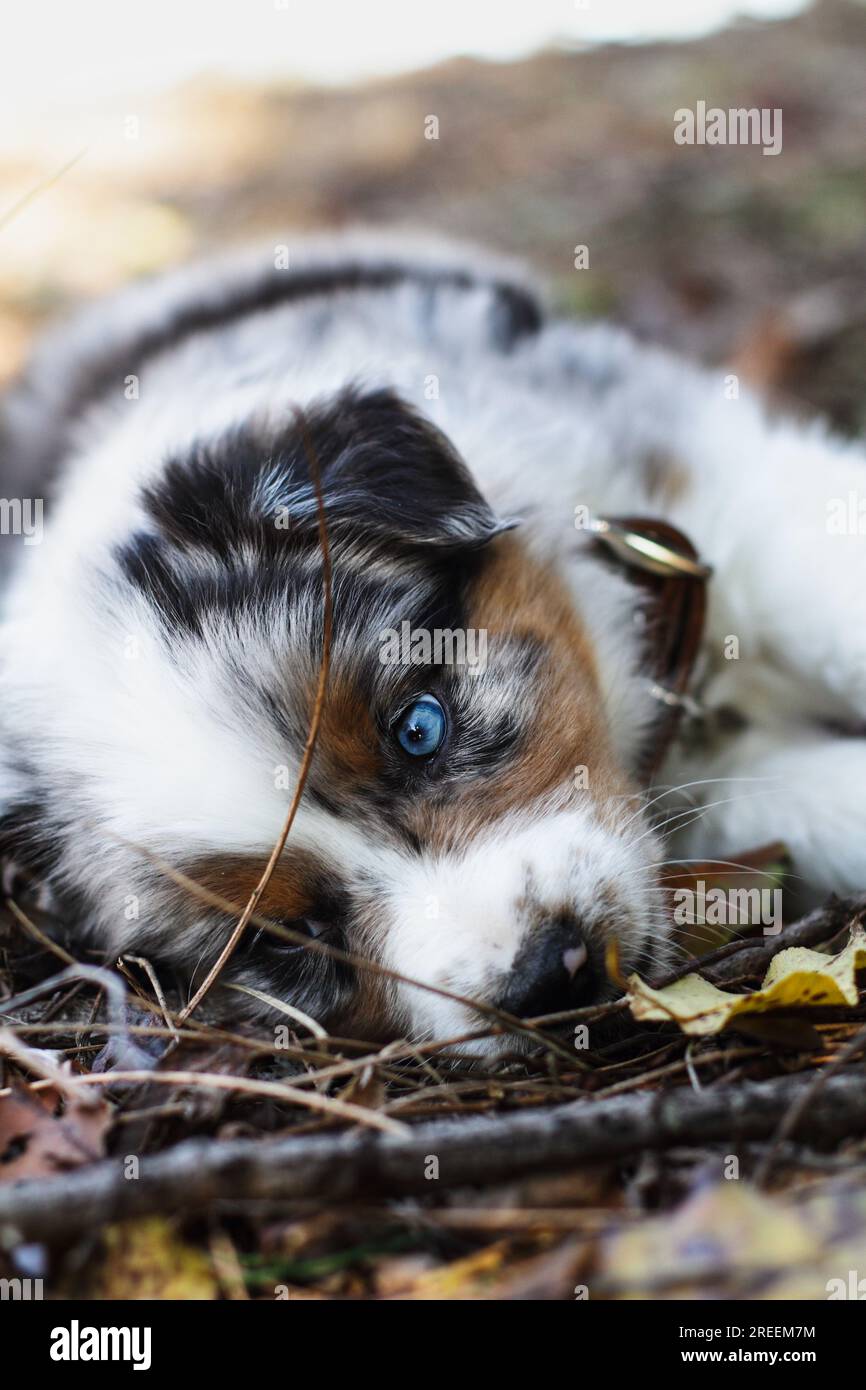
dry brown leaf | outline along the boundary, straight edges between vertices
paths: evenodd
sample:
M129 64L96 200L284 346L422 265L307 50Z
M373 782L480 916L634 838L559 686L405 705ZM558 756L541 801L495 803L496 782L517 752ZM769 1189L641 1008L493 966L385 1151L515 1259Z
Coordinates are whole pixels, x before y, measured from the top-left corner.
M112 1110L102 1097L85 1095L80 1098L68 1094L64 1098L53 1085L37 1090L21 1085L0 1098L0 1182L13 1182L52 1176L95 1162L105 1155L105 1136L111 1124Z

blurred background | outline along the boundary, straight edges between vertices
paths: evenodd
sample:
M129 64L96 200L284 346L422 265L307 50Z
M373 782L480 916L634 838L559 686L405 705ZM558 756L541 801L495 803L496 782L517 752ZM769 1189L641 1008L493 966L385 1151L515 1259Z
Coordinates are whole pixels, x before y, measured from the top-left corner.
M566 0L535 0L527 6L445 0L424 7L384 0L364 5L304 0L79 0L76 4L16 2L3 7L0 73L0 381L16 371L39 324L78 300L178 260L256 235L359 220L438 227L528 257L548 274L559 306L577 314L611 316L643 336L736 368L788 402L825 411L848 433L866 424L866 278L864 272L866 85L866 2L860 0ZM783 108L783 152L773 159L751 146L677 146L673 112L701 100L709 106ZM589 247L589 268L574 270L576 244ZM438 119L438 139L424 138L430 115Z
M866 143L866 0L437 0L428 6L405 0L36 0L6 0L0 19L0 385L16 372L38 328L82 299L162 267L245 239L358 220L445 230L527 258L548 275L554 300L570 314L607 316L710 364L725 363L805 414L821 409L847 433L866 427ZM411 1211L326 1208L279 1222L252 1217L180 1227L157 1216L112 1227L73 1246L49 1287L81 1297L271 1298L277 1281L296 1297L567 1298L589 1269L604 1297L825 1298L832 1278L865 1268L866 1206L862 1143L852 1141L836 1156L797 1146L772 1196L748 1182L718 1181L718 1155L699 1145L632 1164L586 1166L479 1193L479 1220L465 1191L429 1230ZM114 1152L162 1148L191 1133L234 1137L282 1124L310 1130L310 1117L240 1098L228 1109L192 1089L181 1104L127 1111ZM784 148L775 158L755 146L675 144L675 112L703 101L711 108L782 108ZM552 1071L490 1083L465 1075L455 1105L465 1113L534 1104L560 1084ZM191 1068L246 1074L251 1052L209 1041L181 1055ZM372 1070L340 1085L339 1096L372 1108L384 1105L382 1081ZM717 1084L773 1073L772 1034L755 1034L767 1053L725 1071ZM409 1073L402 1116L449 1113L450 1100L413 1092ZM862 1027L862 1018L816 1034L822 1062ZM601 1085L639 1065L622 1054L599 1071ZM782 1047L814 1046L805 1032L774 1035ZM691 1048L655 1078L684 1067L695 1086ZM22 935L22 960L44 968L30 938ZM85 1058L99 1047L75 1033L73 1055ZM605 1092L646 1084L632 1071ZM588 268L574 268L577 245L588 247ZM508 1226L510 1208L536 1222ZM102 1142L109 1108L93 1121Z

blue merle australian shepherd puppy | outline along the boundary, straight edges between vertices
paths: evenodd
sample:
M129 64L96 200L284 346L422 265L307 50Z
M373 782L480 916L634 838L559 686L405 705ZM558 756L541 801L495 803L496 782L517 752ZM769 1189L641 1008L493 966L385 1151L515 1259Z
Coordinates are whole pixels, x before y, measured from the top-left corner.
M856 526L833 525L834 509L866 489L863 451L820 428L772 418L744 389L635 343L618 330L550 318L524 270L462 246L356 232L181 270L101 303L49 337L2 405L2 489L6 501L45 487L44 530L6 538L0 645L0 843L4 855L38 881L87 950L142 953L195 988L219 954L243 905L260 876L288 811L314 705L323 647L323 558L314 472L319 474L332 562L333 629L326 697L304 797L258 914L289 929L290 939L251 924L221 977L283 1001L343 1035L449 1037L479 1025L469 999L530 1018L610 997L605 950L615 941L622 967L650 973L671 956L665 865L673 857L729 857L772 838L789 845L801 901L866 883L866 542ZM683 532L713 572L690 696L701 714L654 758L666 705L642 574L597 541L601 517L655 517ZM211 997L230 1013L268 1012L268 1003L219 987ZM166 865L204 886L203 902Z

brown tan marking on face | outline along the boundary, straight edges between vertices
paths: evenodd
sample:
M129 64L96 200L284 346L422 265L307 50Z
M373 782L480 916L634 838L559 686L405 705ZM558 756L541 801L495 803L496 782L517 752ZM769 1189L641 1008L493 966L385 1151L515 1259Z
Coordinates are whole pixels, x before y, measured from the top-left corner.
M315 918L320 908L320 888L328 867L310 851L294 849L289 845L285 849L259 902L256 915L289 925L308 916ZM348 1001L342 998L338 1011L320 1018L335 1035L372 1040L385 1040L394 1033L395 990L388 978L360 968L357 973L357 985ZM256 855L227 854L201 858L186 867L189 877L233 906L239 917L260 878L267 860ZM325 931L319 940L361 960L376 960L375 914L371 912L369 925L361 912L349 938ZM287 1003L294 1002L290 991L286 996ZM237 1008L237 996L233 996L233 1007ZM254 932L256 927L252 923L247 931Z
M593 644L563 581L554 568L537 559L518 535L508 534L496 539L487 553L487 563L475 585L466 619L467 626L487 630L489 661L496 661L497 640L526 637L541 646L542 656L533 680L535 712L521 739L520 748L513 763L493 778L483 778L450 801L442 811L427 811L421 833L436 849L446 849L497 818L571 784L578 766L588 767L589 794L604 806L609 798L632 790L613 754L603 706Z
M257 914L275 920L299 920L314 909L323 867L311 853L288 846L279 860L257 908ZM204 857L193 862L184 871L194 880L212 893L217 894L235 907L239 916L262 875L267 859L255 855L225 854Z
M316 747L317 770L326 780L329 789L336 793L350 791L359 786L368 785L375 780L380 770L381 758L380 738L374 720L364 697L350 679L332 671L328 685Z

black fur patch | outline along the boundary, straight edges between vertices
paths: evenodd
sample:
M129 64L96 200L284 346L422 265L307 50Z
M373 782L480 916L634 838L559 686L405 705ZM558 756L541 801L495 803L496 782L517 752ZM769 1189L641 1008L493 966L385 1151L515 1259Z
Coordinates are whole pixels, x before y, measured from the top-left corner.
M12 861L23 866L38 877L45 875L53 868L58 856L56 848L51 848L51 840L47 832L47 816L48 800L42 801L35 797L14 801L4 812L0 820L0 861Z
M350 388L275 438L264 439L251 426L233 430L218 442L167 462L161 477L144 490L142 501L153 528L137 533L115 550L123 576L145 596L169 629L200 634L208 612L280 611L308 596L313 585L318 606L320 587L318 513L309 460L312 452L321 476L328 533L334 556L335 620L360 624L380 606L374 602L382 581L365 577L363 560L385 555L392 563L395 599L399 599L401 554L407 591L450 573L452 586L461 582L461 564L502 529L445 437L388 390L361 393ZM456 619L454 597L439 602L450 618L452 626ZM352 551L351 580L342 578L350 566L340 564Z
M181 549L191 546L211 551L220 561L251 547L269 558L286 550L286 542L318 537L317 505L308 462L311 452L321 476L329 533L385 536L389 544L482 545L501 528L445 436L387 389L365 393L347 388L327 404L312 408L278 438L265 438L251 426L234 429L215 445L201 446L187 456L168 461L158 481L144 489L145 508L159 534Z

